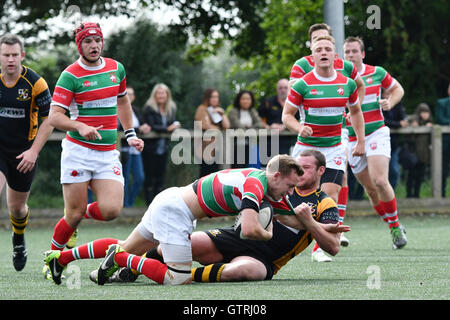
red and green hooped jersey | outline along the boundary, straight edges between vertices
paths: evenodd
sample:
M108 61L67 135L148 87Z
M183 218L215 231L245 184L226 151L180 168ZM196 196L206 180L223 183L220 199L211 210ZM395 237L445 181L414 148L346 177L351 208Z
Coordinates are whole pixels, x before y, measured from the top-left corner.
M351 107L355 106L358 102L357 87L355 81L336 71L334 77L326 79L319 76L314 69L295 83L290 90L287 102L291 105L304 111L304 124L313 128L313 134L305 139L298 134L297 143L308 146L323 147L331 147L341 144L341 133L343 118L346 106Z
M240 211L243 198L247 198L255 202L259 208L263 199L270 202L274 208L274 213L281 214L290 214L289 207L285 204L271 200L266 196L267 192L267 179L265 171L250 168L244 169L228 169L216 172L199 179L197 186L197 195L199 203L205 213L210 217L225 216L236 216Z
M313 70L315 65L312 54L302 58L296 61L291 69L290 76L289 80L297 80L303 77L307 73ZM334 69L339 72L345 76L355 80L359 77L359 75L355 65L349 60L344 60L340 58L336 58L334 61ZM346 122L344 117L342 127L346 127Z
M382 88L388 90L394 86L396 82L394 78L382 67L364 64L364 70L360 73L365 85L365 97L361 104L365 125L365 135L369 135L376 130L384 126L384 119L379 102ZM348 121L347 123L347 127L349 131L349 141L356 141L356 134Z
M85 140L77 131L68 131L65 139L89 148L103 151L114 150L117 138L117 98L126 95L126 77L125 70L122 64L112 59L102 57L102 64L96 67L89 67L83 64L80 59L65 69L58 80L54 91L52 104L60 106L69 111L71 120L76 120L95 127L103 125L102 129L98 130L103 139L89 141Z
M291 69L290 76L289 80L297 80L301 78L306 74L313 70L315 65L312 54L302 58L296 61ZM333 65L334 69L345 76L350 78L356 80L358 76L357 70L354 64L350 61L341 59L342 58L336 58Z

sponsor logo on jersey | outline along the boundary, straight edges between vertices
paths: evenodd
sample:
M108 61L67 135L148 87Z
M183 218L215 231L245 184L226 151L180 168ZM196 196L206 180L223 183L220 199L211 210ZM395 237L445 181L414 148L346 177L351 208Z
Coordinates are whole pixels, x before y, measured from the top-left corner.
M25 118L25 110L23 109L14 108L10 108L4 107L6 108L0 108L0 117L10 118L14 118L18 119L21 118Z
M366 78L367 85L368 84L372 84L373 82L373 78L371 77L370 77Z
M337 93L342 96L344 95L344 88L340 87L337 89Z
M315 89L312 89L310 92L311 95L324 95L324 91L321 90L319 91Z
M96 81L92 81L92 82L88 80L87 80L83 82L83 86L85 87L89 87L98 85L98 82Z

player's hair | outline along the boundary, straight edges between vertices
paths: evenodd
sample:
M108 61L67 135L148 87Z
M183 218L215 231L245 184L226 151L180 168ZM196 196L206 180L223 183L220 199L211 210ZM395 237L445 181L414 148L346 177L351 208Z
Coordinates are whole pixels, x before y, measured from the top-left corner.
M172 100L172 96L171 91L169 87L163 83L157 83L153 88L149 97L145 104L145 107L149 107L152 108L155 112L159 113L159 107L156 101L156 92L158 89L162 89L166 91L167 95L167 100L165 106L165 110L169 119L176 111L176 105L174 101Z
M4 34L0 39L0 47L1 45L1 44L5 44L10 45L19 44L21 52L24 52L24 46L23 42L17 35L9 34Z
M327 30L330 36L332 35L332 31L330 26L328 24L324 23L318 23L310 26L308 33L309 33L309 38L311 41L311 36L314 31L321 30Z
M308 149L303 151L302 151L299 156L299 157L303 157L312 156L316 159L316 164L317 168L321 167L322 166L326 167L326 160L325 155L321 152L317 150L313 149Z
M354 42L358 42L360 46L361 52L364 52L365 48L364 43L361 37L355 36L349 36L351 37L347 37L344 42L344 46L347 43Z
M324 35L325 36L321 36L317 38L316 38L314 43L316 43L321 40L327 40L333 43L334 46L335 42L335 41L333 37L332 36Z
M290 156L286 154L281 154L273 157L268 163L266 167L266 171L270 174L273 174L278 171L281 175L286 176L290 175L293 170L297 175L302 176L303 174L303 170L296 160Z

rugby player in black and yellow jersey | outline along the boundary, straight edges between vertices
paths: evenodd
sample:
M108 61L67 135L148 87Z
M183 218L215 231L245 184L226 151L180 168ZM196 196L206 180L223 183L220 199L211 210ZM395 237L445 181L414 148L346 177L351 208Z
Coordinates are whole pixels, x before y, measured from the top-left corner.
M332 255L336 255L340 248L340 233L350 231L350 227L339 224L339 217L336 203L325 193L319 187L321 177L325 170L325 157L321 152L314 150L304 150L298 158L304 172L300 184L296 187L293 195L289 198L294 208L296 215L277 215L273 225L273 236L269 241L247 240L242 240L233 227L194 232L191 237L193 260L199 262L205 266L192 269L192 280L199 282L247 281L256 280L269 280L289 261L305 249L315 239L323 249ZM134 281L137 277L136 272L123 268L110 278L110 282L125 282ZM161 251L155 248L144 255L149 258L158 259L162 262ZM95 270L91 275L91 280L95 281Z
M27 254L25 243L24 234L29 215L29 209L27 202L31 186L36 170L36 163L39 153L53 130L47 120L51 97L46 81L32 70L22 65L25 55L23 42L15 35L7 34L0 38L0 59L1 63L0 86L0 193L7 183L7 201L13 232L13 267L18 271L22 270L26 264ZM39 118L43 119L39 126Z

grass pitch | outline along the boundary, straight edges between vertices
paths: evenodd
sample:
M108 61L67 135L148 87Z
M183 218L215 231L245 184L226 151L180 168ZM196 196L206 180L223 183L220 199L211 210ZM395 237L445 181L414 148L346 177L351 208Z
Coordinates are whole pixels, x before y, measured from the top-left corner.
M11 230L0 230L0 300L178 300L332 300L336 299L367 300L448 300L450 296L450 216L405 216L400 218L407 231L408 245L402 250L391 250L392 243L387 225L376 217L355 218L349 217L344 222L353 228L347 235L350 240L350 246L341 250L331 263L312 263L310 256L312 245L282 268L276 276L270 281L231 283L195 283L191 285L173 287L161 286L142 276L133 284L111 284L103 286L96 285L89 280L89 272L97 268L101 260L82 260L71 263L70 268L65 270L66 279L59 287L51 281L44 280L42 273L44 251L48 250L54 224L43 227L34 226L31 222L26 233L28 253L28 261L24 270L20 272L15 271L12 264ZM79 228L79 245L103 237L113 237L124 239L136 225L104 223L84 221ZM222 225L212 219L197 224L197 231Z

